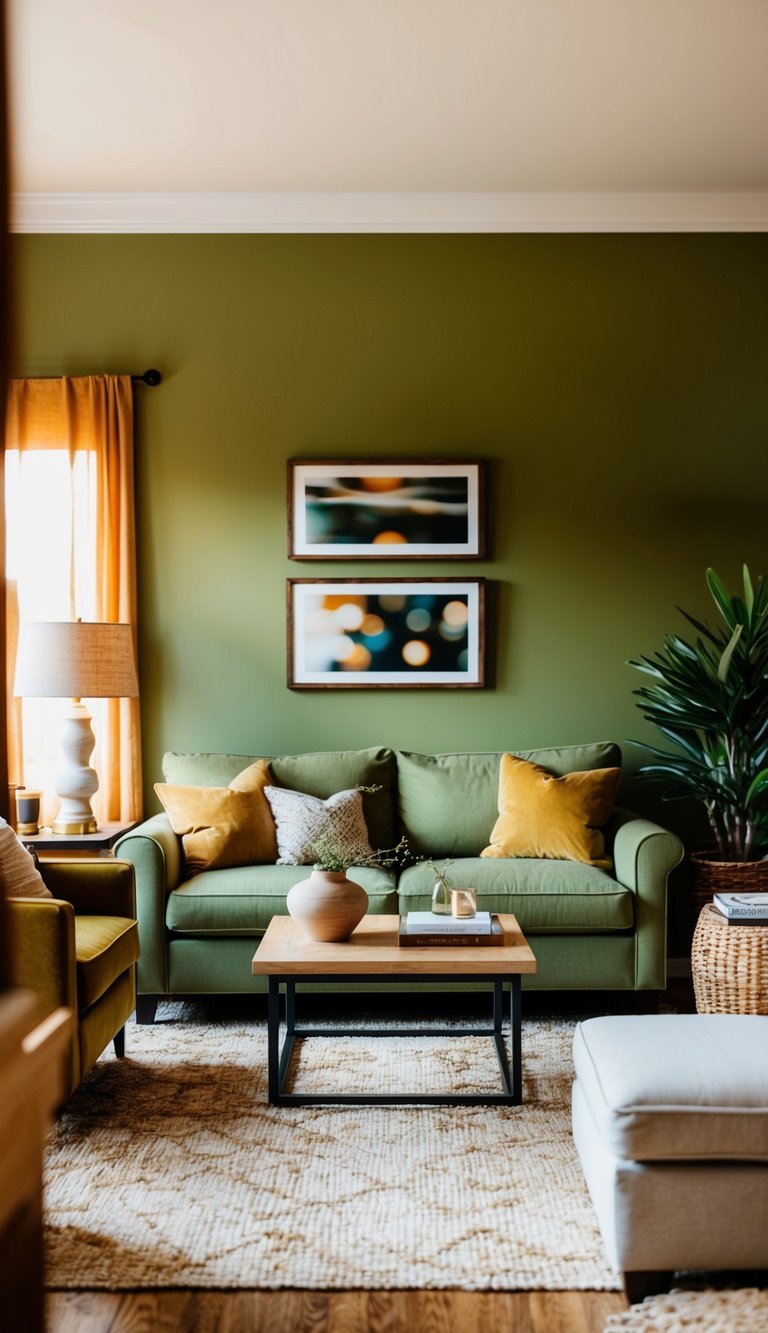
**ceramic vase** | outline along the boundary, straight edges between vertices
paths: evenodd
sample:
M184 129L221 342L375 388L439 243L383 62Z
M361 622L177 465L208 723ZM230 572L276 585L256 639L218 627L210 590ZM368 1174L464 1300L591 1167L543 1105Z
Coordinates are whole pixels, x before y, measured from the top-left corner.
M287 894L286 905L291 917L311 939L328 942L337 942L347 940L368 910L368 895L360 885L349 879L345 873L314 869L308 878L294 885Z

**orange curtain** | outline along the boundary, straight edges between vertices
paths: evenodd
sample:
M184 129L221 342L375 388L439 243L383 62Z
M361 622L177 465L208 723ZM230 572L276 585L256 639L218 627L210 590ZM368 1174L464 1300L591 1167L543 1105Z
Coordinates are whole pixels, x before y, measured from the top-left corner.
M13 696L13 680L18 639L18 627L19 621L17 587L15 580L6 580L6 716L9 783L16 787L23 782L22 731L22 717L21 700ZM11 809L11 816L15 816L15 811Z
M95 533L96 547L96 584L91 601L96 616L83 614L77 604L76 553L74 537L69 552L70 617L130 623L136 636L137 612L133 440L133 392L130 376L99 375L53 379L18 379L9 381L6 420L6 450L68 450L72 469L79 451L88 451L96 461ZM93 761L100 781L93 803L99 822L127 821L142 818L140 718L139 699L95 700L93 710L97 745ZM19 609L23 620L25 612L23 602Z

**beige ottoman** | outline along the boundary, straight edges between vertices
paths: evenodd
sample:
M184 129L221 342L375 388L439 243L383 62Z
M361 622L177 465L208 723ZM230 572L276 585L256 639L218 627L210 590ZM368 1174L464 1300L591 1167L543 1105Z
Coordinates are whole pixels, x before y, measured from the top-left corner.
M768 1017L748 1015L692 1015L603 1016L579 1023L574 1040L573 1134L610 1260L623 1277L627 1299L634 1300L670 1285L675 1271L768 1269Z

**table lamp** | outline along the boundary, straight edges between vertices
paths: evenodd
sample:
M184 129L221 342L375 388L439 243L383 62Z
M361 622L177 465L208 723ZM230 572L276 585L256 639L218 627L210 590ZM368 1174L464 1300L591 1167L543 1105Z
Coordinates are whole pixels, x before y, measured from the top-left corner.
M137 697L138 687L132 627L128 624L77 622L27 622L20 625L14 693L22 697L67 698L71 701L65 713L62 746L64 761L56 777L56 793L60 799L60 807L51 827L53 833L71 835L96 832L98 827L90 802L99 785L96 772L88 763L95 741L90 714L80 699L102 697Z

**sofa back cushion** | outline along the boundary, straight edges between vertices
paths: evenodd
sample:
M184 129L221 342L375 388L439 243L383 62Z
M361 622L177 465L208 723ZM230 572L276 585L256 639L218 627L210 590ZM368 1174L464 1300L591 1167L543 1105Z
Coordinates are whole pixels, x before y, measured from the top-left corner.
M504 752L454 753L431 755L400 751L396 755L399 823L412 849L421 855L442 856L478 856L487 845L498 816L499 779L501 758ZM615 743L601 742L585 745L512 752L519 757L539 764L557 776L600 768L621 766L621 751Z
M166 752L163 759L163 773L167 783L203 786L225 786L249 764L260 758L268 761L274 784L326 800L339 791L362 786L379 786L380 791L363 793L363 806L370 842L375 849L390 847L397 841L394 789L395 759L392 749L372 748L354 751L333 751L277 756L262 755L250 756L215 753Z

